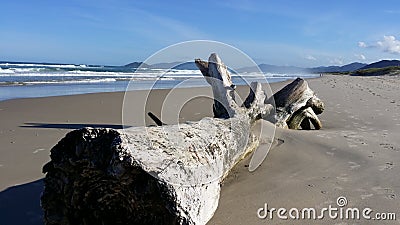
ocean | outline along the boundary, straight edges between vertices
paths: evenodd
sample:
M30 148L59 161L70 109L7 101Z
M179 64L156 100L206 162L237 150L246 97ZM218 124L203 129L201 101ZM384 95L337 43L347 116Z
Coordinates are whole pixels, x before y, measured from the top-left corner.
M179 86L179 88L209 86L199 71L200 70L165 69L135 68L123 66L82 65L66 64L34 63L6 62L0 62L0 101L19 98L28 98L69 95L104 92L114 92L130 90L165 89L169 89ZM241 85L252 81L277 82L298 77L303 77L307 78L317 76L312 74L284 74L244 73L242 74L232 74L232 80L237 85Z

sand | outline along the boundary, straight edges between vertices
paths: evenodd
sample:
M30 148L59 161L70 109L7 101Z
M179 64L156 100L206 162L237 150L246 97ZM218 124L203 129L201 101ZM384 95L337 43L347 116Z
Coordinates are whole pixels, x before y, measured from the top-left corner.
M295 207L301 208L312 207L319 209L331 205L337 208L336 201L339 196L347 197L349 207L357 207L361 209L368 207L377 212L395 212L399 218L400 198L400 182L398 178L400 166L400 97L398 92L400 83L399 77L368 77L326 76L322 78L310 80L309 85L325 103L327 109L320 117L324 126L322 130L314 131L298 131L278 129L276 137L285 142L270 150L267 158L258 170L253 173L249 174L245 168L246 162L241 163L232 174L231 178L223 187L219 207L214 217L209 224L291 224L400 224L400 219L396 221L338 220L327 219L314 221L306 220L280 220L276 217L272 220L262 220L257 217L257 210L266 203L271 207L288 209Z
M219 206L214 217L208 224L378 224L399 224L400 220L383 222L360 220L332 220L328 218L316 221L304 220L281 220L275 216L273 220L262 220L257 217L257 210L266 203L271 207L297 208L312 207L319 209L329 205L336 206L336 199L340 196L346 197L348 201L347 207L371 208L376 212L395 212L399 218L400 194L400 182L397 176L400 172L400 98L398 92L400 77L356 77L327 75L321 78L309 80L309 85L326 104L326 110L320 117L324 127L318 131L298 131L277 129L276 135L277 143L261 166L254 173L249 173L247 169L248 159L238 165L224 183ZM43 187L41 167L50 160L48 151L68 132L85 126L119 128L123 125L122 112L123 93L100 93L95 94L0 101L0 224L41 224L40 193ZM164 122L172 124L177 121L198 120L205 116L211 116L212 99L201 97L185 104L182 110L174 113L174 104L182 103L183 99L202 94L210 95L210 88L191 88L174 91L171 106L164 106L167 112L178 116L163 117ZM144 116L144 112L151 111L157 115L161 114L160 107L169 90L159 90L151 93L149 103L144 107L147 91L135 91L129 97L137 106L130 109L130 113L134 115L130 125L152 124L150 120ZM274 90L283 87L287 82L272 84ZM240 90L242 94L248 91Z

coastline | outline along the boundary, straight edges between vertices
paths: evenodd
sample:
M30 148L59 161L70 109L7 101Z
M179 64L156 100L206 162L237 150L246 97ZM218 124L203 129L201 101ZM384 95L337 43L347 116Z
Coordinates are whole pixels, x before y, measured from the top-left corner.
M52 82L54 81L32 82L33 84L23 84L12 82L12 85L5 85L0 82L0 102L8 100L24 98L33 98L50 97L100 93L125 92L126 90L133 91L140 91L154 89L190 88L194 88L209 87L208 83L200 75L198 76L188 75L188 77L158 79L154 78L149 78L143 79L139 77L131 78L131 80L124 78L124 80L115 80L115 78L101 78L105 80L112 80L109 82L99 82L96 80L91 80L87 79L83 81L62 81ZM308 74L302 74L300 75L295 75L268 77L261 79L261 77L243 76L244 80L240 77L233 76L233 81L238 85L244 85L253 81L265 82L265 78L270 83L277 83L298 77L302 77L305 79L317 78L317 75Z
M346 196L349 200L349 205L356 207L373 207L378 211L398 211L400 184L396 176L400 171L397 164L400 160L400 143L397 136L400 132L399 95L394 91L400 85L400 81L394 77L358 77L331 75L325 75L317 79L307 79L310 86L326 104L326 110L320 117L323 124L322 130L314 131L298 131L277 129L276 138L280 140L278 145L272 149L263 164L253 173L249 173L246 167L248 158L237 165L223 185L219 206L214 217L208 224L264 224L269 221L257 219L256 211L266 203L274 207L322 207L335 202L338 196ZM12 224L8 219L19 215L21 221L35 220L29 224L40 224L40 212L39 199L43 175L41 171L42 166L49 161L49 150L69 131L87 126L115 128L120 128L122 124L122 105L124 92L113 92L52 97L35 98L0 101L0 116L1 120L0 139L2 146L0 153L0 218L5 218L5 224ZM149 111L158 114L164 97L168 94L169 89L158 89L150 96L149 103L146 108L142 105L148 91L134 91L138 106L132 112L136 125L152 123L149 119L143 121L141 115ZM187 104L178 117L183 121L200 119L206 116L212 116L212 100L204 98ZM180 96L184 96L210 92L210 87L202 88L184 88L177 90ZM274 93L290 81L270 83ZM273 224L285 224L289 222L276 219ZM322 220L317 224L332 224L331 220ZM310 225L310 221L290 221ZM164 122L173 122L173 118L163 118ZM239 88L239 92L247 93L247 89ZM24 207L26 201L37 199ZM28 196L23 199L17 196ZM33 212L27 214L27 209Z

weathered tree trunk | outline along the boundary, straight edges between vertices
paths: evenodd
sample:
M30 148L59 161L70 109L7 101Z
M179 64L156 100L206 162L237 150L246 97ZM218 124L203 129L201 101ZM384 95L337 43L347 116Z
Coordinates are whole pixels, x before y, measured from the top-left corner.
M231 168L247 154L257 147L259 141L249 132L255 121L271 111L274 107L264 103L265 97L260 84L252 83L250 93L245 106L239 107L233 99L233 85L228 71L216 54L212 54L209 59L206 79L212 86L214 96L219 105L214 107L214 111L220 118L205 118L198 122L152 127L139 127L118 131L107 129L84 129L71 132L51 150L51 161L42 169L47 174L45 180L45 189L42 196L42 206L45 212L45 224L152 224L205 224L212 216L218 204L221 182ZM159 119L158 124L163 125Z
M303 129L311 129L310 122L312 123L315 129L319 129L323 126L317 116L317 115L322 113L324 109L324 104L315 94L309 87L307 82L301 78L297 78L291 83L286 86L276 93L274 94L273 98L266 99L265 103L275 103L276 111L275 120L276 126L283 128L296 129L302 128Z
M204 118L200 121L176 125L166 125L153 114L148 114L159 126L151 127L137 127L121 130L87 128L70 132L51 151L51 161L43 167L43 172L47 173L45 179L45 188L42 196L41 203L45 213L44 218L47 225L97 224L184 225L203 225L213 216L218 204L221 182L235 164L258 146L260 140L251 133L251 129L256 120L272 115L274 99L278 113L275 118L278 126L293 128L310 128L310 120L317 129L321 125L315 114L322 112L323 104L313 93L304 80L298 79L284 88L272 97L267 99L259 83L252 83L249 94L242 106L237 105L234 96L234 88L228 70L216 54L211 54L208 62L196 60L196 64L212 88L214 97L213 109L215 118Z
M265 104L275 105L276 109L276 114L266 114L263 118L277 124L275 125L282 128L297 129L301 128L307 130L311 129L310 121L312 123L315 129L319 129L323 126L317 116L317 115L322 113L324 109L324 104L309 87L307 82L301 78L297 78L291 83L286 86L276 93L270 98L265 100ZM229 118L232 110L225 111L229 103L223 99L220 99L224 96L219 96L218 93L214 93L214 106L213 104L214 117L219 118ZM213 84L216 80L212 78L213 76L209 74L208 63L197 58L195 62L198 67L209 84L213 86ZM228 90L228 94L233 97L235 88L230 79L225 79L223 87Z

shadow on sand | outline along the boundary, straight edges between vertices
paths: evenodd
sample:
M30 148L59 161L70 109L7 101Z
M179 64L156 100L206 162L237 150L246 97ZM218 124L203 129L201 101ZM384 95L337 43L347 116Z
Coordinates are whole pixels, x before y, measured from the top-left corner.
M123 129L124 127L123 125L107 124L66 124L68 123L63 124L55 123L57 124L41 123L23 123L26 124L19 127L26 128L43 128L62 129L79 129L87 127L98 128L106 128L119 129Z
M41 179L36 181L16 186L10 187L5 190L0 192L0 225L40 225L44 224L43 219L43 212L40 206L40 197L44 187L43 179Z

